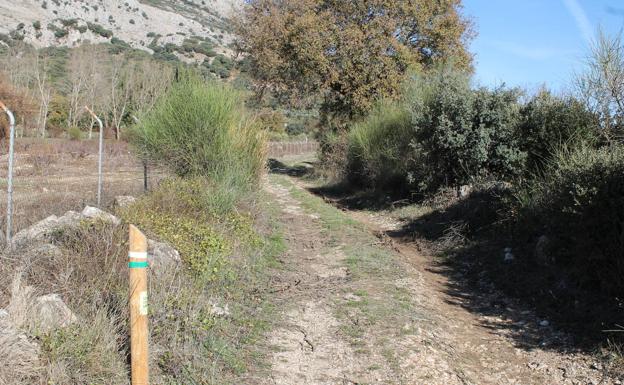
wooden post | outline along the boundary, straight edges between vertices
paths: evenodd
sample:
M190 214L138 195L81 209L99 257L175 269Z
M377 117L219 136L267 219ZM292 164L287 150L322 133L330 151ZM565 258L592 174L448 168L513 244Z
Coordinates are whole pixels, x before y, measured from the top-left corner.
M131 375L132 385L149 385L149 376L148 361L149 357L148 348L148 327L147 278L147 270L148 265L147 256L147 240L144 234L134 226L130 224L129 231L129 265L130 303L130 326L131 348Z

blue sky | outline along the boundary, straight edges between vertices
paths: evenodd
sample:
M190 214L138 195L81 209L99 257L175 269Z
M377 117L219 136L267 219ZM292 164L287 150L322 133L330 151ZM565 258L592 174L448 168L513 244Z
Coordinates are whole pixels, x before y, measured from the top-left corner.
M476 56L476 81L483 85L494 86L504 82L510 86L521 86L533 91L543 84L556 91L563 91L567 89L575 71L581 70L590 42L599 26L608 33L618 33L624 26L624 0L464 0L464 12L474 19L478 35L471 45L471 50Z

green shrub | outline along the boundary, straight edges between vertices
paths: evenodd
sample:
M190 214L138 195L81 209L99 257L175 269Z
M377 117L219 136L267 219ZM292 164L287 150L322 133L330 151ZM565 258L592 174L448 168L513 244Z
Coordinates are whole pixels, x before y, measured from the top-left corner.
M67 133L70 140L81 140L83 136L83 134L79 127L73 126L69 128L68 127Z
M561 98L554 96L549 91L541 91L530 100L521 110L522 117L518 132L518 136L521 148L527 153L527 172L532 173L542 170L556 152L564 146L574 147L581 143L593 143L597 141L598 119L583 103L572 97Z
M109 38L113 37L113 31L106 29L102 26L98 24L89 22L87 22L87 25L88 29L94 33L99 35L105 38Z
M177 84L167 93L147 115L143 116L131 135L131 139L135 147L143 156L169 166L179 176L204 176L233 195L250 191L257 184L265 166L265 141L260 129L249 117L244 107L240 94L227 85L214 82L204 83L198 80L190 79Z
M409 96L412 119L418 130L413 146L419 153L423 152L426 165L425 175L414 172L415 180L424 179L427 189L436 189L442 186L457 186L470 183L481 177L510 178L522 171L526 155L520 150L515 134L519 117L518 90L499 88L492 90L484 88L471 90L469 76L452 70L443 69L416 81L423 85L419 88L412 86L412 90L417 90L417 96Z
M348 174L352 182L361 183L371 183L375 186L385 186L389 183L394 185L401 182L406 185L407 166L405 157L410 154L409 141L414 137L410 114L403 105L389 101L380 102L366 119L354 125L348 135L348 149L347 162Z
M397 187L421 192L433 191L446 186L458 187L484 177L510 179L522 172L525 158L516 139L516 133L519 116L518 90L499 88L492 90L484 88L472 89L468 75L445 68L424 75L412 77L406 84L402 102L381 102L365 120L352 126L348 137L347 174L351 180L361 183L371 183L376 187Z
M567 268L581 285L599 287L609 293L620 295L624 294L624 282L621 278L624 273L624 182L624 147L618 146L595 149L589 146L581 146L575 149L560 151L551 165L547 168L543 177L535 180L524 193L523 206L526 215L535 219L544 226L544 230L552 239L550 251L556 263Z
M245 250L250 246L259 247L262 241L253 228L253 219L225 205L219 193L219 187L202 177L174 178L163 181L158 189L143 197L135 204L120 213L125 220L147 230L158 238L175 245L187 267L195 274L200 275L204 278L213 280L219 277L223 278L228 268L228 260L236 248Z

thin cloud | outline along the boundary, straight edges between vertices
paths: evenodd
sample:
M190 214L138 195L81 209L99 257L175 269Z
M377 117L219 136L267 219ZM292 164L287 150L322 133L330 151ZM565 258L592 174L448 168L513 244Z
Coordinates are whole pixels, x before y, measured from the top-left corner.
M591 23L588 18L586 13L578 1L579 0L562 0L564 4L574 19L577 26L583 38L586 42L591 43L593 39L593 28Z
M554 57L559 57L578 54L578 52L574 50L565 50L557 48L545 47L527 46L513 42L505 41L490 41L489 45L498 50L515 56L537 61L550 59Z

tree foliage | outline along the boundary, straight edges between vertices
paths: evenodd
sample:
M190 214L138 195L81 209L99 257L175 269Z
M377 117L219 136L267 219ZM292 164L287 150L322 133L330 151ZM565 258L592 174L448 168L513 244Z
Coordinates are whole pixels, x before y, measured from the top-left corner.
M465 46L472 35L471 22L461 15L461 0L430 1L426 0L401 1L377 0L250 0L237 22L241 49L249 54L252 62L251 69L257 84L258 95L262 96L271 90L289 102L299 104L321 103L324 111L336 116L351 118L369 110L376 99L396 95L408 67L427 67L454 56L457 65L465 69L471 68L472 58Z

